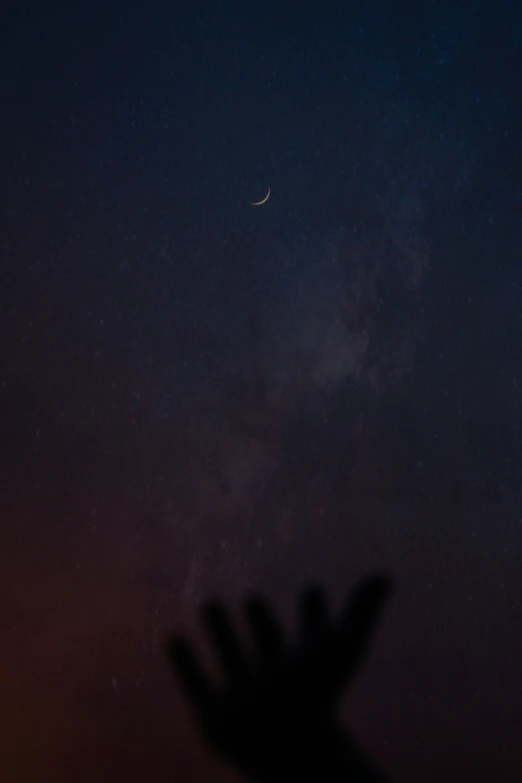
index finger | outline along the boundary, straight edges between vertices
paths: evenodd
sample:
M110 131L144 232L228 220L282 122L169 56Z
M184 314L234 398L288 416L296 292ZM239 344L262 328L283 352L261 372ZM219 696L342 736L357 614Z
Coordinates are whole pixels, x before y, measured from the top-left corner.
M365 579L354 591L348 601L341 615L337 638L336 650L337 664L339 668L339 675L344 679L351 677L361 664L368 653L371 641L385 605L391 596L393 587L392 578L386 574L376 574Z

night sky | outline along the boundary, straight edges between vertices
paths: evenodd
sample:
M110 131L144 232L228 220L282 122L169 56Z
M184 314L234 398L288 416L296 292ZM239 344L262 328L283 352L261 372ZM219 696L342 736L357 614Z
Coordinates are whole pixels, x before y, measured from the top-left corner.
M398 590L376 638L372 658L345 702L347 725L397 782L520 781L522 770L522 8L516 2L400 2L393 0L295 4L231 2L91 2L13 4L0 21L0 569L0 776L3 781L177 781L233 780L208 757L159 647L170 628L199 634L198 605L216 595L238 607L245 590L263 589L291 624L295 595L309 579L325 583L335 606L352 583L377 566L392 571Z

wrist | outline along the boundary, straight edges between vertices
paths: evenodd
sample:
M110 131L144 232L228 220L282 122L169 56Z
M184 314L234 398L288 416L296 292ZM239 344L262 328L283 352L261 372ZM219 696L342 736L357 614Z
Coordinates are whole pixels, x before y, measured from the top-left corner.
M310 777L328 783L373 783L389 783L388 778L381 774L365 753L349 736L340 726L333 726L319 737L312 752L303 751L302 757L303 763L303 772L311 773Z

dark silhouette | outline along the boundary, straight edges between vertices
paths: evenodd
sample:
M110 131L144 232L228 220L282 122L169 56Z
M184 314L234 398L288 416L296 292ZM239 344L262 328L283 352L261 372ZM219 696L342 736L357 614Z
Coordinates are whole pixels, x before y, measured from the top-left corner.
M221 603L211 603L203 609L203 618L216 650L224 675L222 685L214 685L204 671L189 641L182 637L174 637L168 643L169 658L195 711L202 733L216 754L252 780L260 782L313 780L330 781L385 781L339 724L337 710L342 688L353 678L366 656L373 632L392 587L390 577L375 574L362 582L337 617L330 617L324 592L319 587L309 587L303 592L300 602L300 638L296 645L290 644L269 604L262 598L256 597L246 601L245 612L255 645L251 651L242 644L226 609Z

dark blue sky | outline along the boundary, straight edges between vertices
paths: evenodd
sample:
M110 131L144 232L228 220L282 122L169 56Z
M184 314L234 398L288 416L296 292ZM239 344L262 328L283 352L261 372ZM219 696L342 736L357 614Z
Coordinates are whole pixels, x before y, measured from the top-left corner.
M210 774L178 694L169 684L157 643L167 628L194 623L195 607L211 592L235 601L249 587L265 588L286 611L303 578L324 580L334 596L372 566L390 567L402 586L381 636L379 651L351 703L351 718L365 742L400 781L463 780L483 770L487 780L519 781L522 758L514 714L522 702L517 676L522 643L520 631L522 340L522 11L512 2L368 2L344 4L134 3L25 4L5 12L0 36L0 392L2 493L0 562L8 587L3 603L7 661L0 725L8 746L7 769L55 781L123 774L130 764L139 779L189 781ZM149 726L138 754L135 740L144 721ZM271 188L265 205L251 206Z

